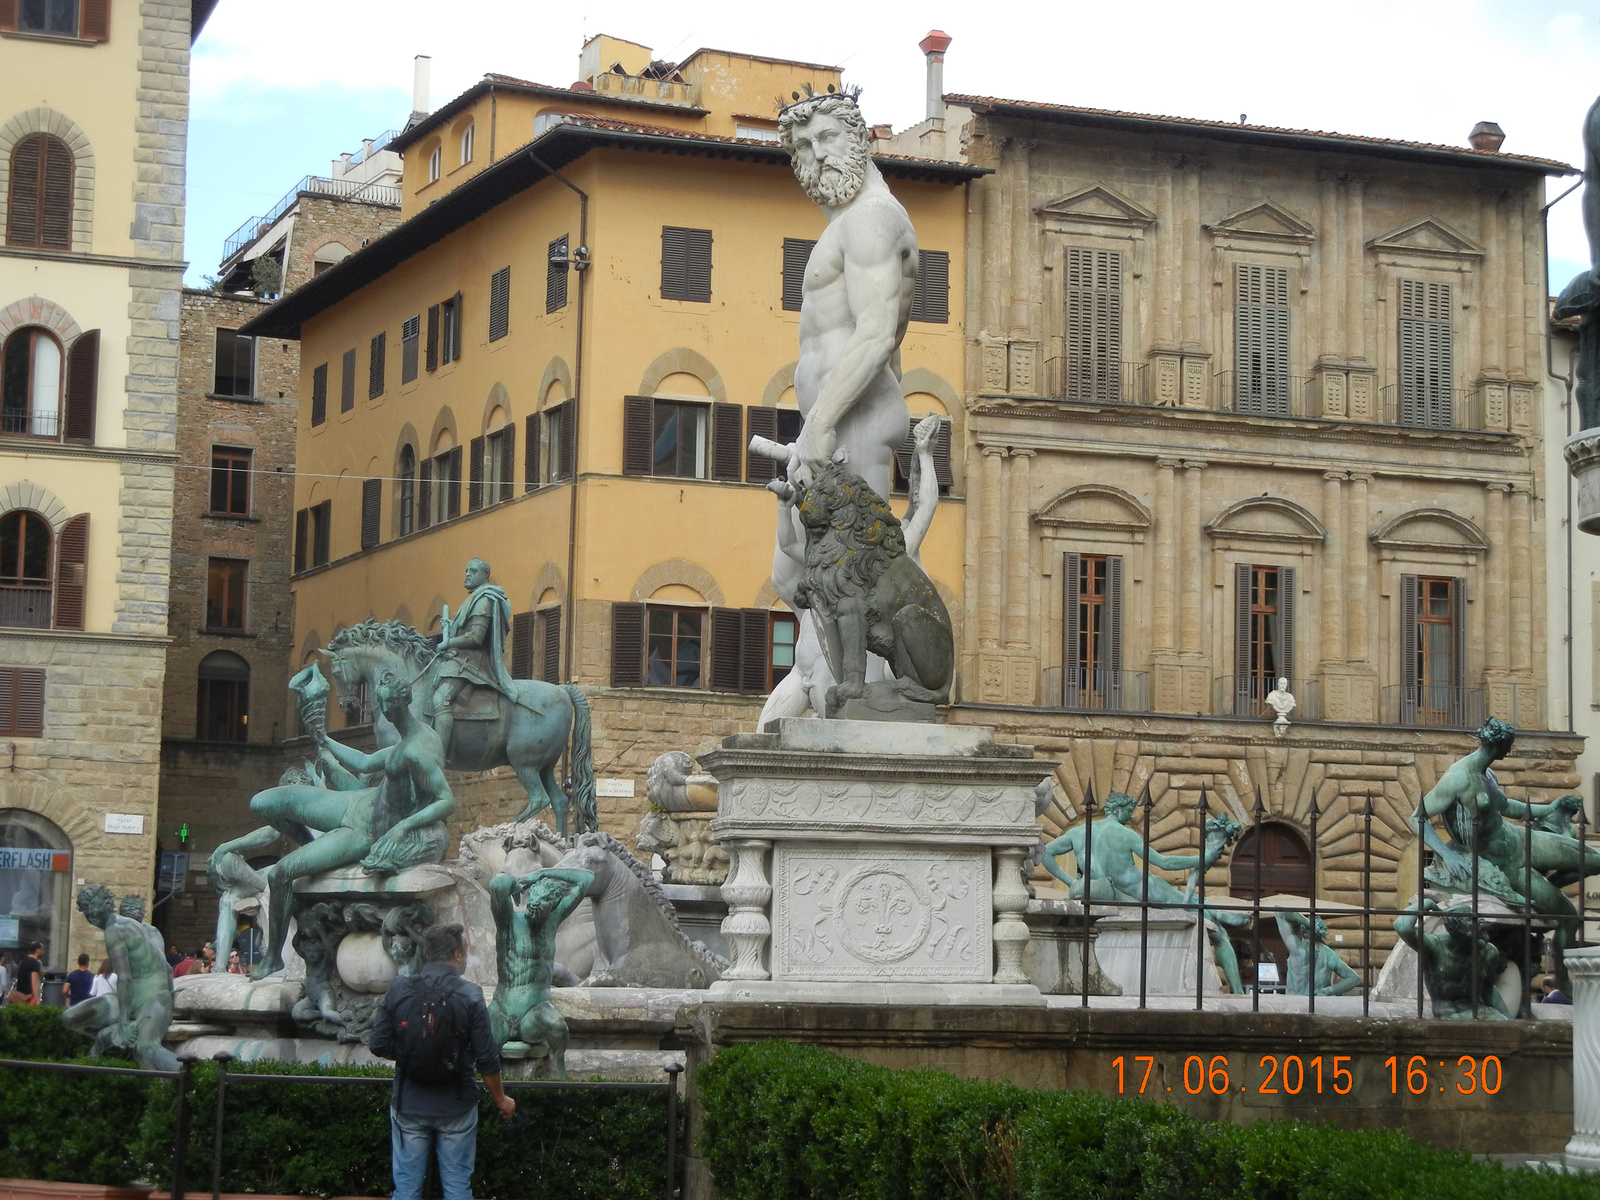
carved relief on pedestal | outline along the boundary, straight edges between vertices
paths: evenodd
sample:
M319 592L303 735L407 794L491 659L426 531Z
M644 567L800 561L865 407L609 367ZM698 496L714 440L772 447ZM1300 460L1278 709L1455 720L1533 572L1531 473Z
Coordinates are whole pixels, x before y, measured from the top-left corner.
M991 957L989 855L986 850L952 851L948 848L843 848L832 844L779 845L775 855L771 977L820 981L989 982ZM1011 875L1023 852L1017 850Z
M825 779L768 778L735 780L723 785L722 817L734 820L758 820L773 828L787 822L804 823L846 822L877 827L903 825L918 828L959 824L1004 825L1020 822L1031 812L1032 794L1027 788L1010 784L979 785L912 781L856 781Z
M1489 430L1504 430L1508 428L1508 388L1505 383L1496 381L1482 381L1472 397L1472 427Z
M1348 378L1348 387L1347 412L1349 419L1357 421L1372 421L1374 417L1374 376L1367 372L1352 372Z
M1513 384L1509 390L1509 427L1516 432L1530 432L1533 426L1534 387L1526 384Z
M1006 698L1004 703L1020 705L1033 705L1035 701L1035 685L1038 673L1036 662L1030 658L1014 658L1009 661L1007 671Z
M1038 395L1038 379L1039 345L1029 342L1011 342L1008 348L1008 392L1019 395Z
M1007 345L1003 342L984 342L981 351L981 390L985 392L1001 393L1006 391L1008 378L1007 361Z
M1348 414L1347 376L1343 371L1331 370L1322 370L1316 374L1317 394L1317 402L1315 415L1332 419L1342 419Z
M1182 360L1182 379L1181 406L1192 408L1208 408L1210 403L1209 388L1209 360L1204 357L1185 356Z
M1156 355L1150 359L1151 392L1149 401L1152 405L1171 407L1179 406L1181 399L1180 374L1180 359L1175 355Z
M1005 657L981 653L979 657L978 682L979 700L988 703L1004 703L1006 692L1006 662Z

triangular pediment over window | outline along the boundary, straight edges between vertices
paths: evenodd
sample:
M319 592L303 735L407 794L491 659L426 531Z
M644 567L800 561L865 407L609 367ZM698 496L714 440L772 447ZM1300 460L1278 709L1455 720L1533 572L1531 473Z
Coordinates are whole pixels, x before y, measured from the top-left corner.
M1368 243L1371 249L1452 258L1480 258L1484 252L1482 247L1437 219L1425 218L1401 227Z
M1039 207L1036 212L1049 221L1125 226L1144 228L1155 221L1155 214L1102 184L1096 184L1059 198Z
M1214 235L1230 235L1251 238L1308 242L1315 238L1314 228L1287 209L1269 200L1263 200L1236 211L1205 228Z

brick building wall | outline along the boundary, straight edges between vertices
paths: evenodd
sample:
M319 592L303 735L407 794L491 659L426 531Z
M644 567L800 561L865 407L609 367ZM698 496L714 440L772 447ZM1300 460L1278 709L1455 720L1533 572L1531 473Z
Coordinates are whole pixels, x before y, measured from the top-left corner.
M336 242L353 254L367 243L390 231L400 223L399 206L382 205L303 192L298 199L298 209L284 267L283 292L288 293L312 278L318 252Z

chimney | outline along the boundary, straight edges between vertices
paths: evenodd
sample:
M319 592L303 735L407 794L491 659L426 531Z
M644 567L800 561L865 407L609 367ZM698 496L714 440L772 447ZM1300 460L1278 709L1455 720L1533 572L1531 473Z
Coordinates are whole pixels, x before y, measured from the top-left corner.
M1480 121L1473 128L1469 136L1469 143L1474 150L1497 153L1505 139L1504 131L1498 124L1490 121Z
M419 55L414 57L414 69L412 110L414 114L427 114L430 110L431 72L431 56Z
M941 30L933 30L918 44L926 58L926 117L931 120L942 120L945 112L942 79L944 54L953 39Z

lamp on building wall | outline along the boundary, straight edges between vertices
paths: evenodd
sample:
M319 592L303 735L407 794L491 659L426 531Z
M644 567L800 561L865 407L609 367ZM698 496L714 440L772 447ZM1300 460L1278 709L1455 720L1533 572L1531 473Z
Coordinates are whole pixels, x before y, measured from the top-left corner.
M556 249L551 252L549 260L552 265L567 266L580 271L587 269L590 264L589 250L587 246L581 245L569 252L563 249Z

